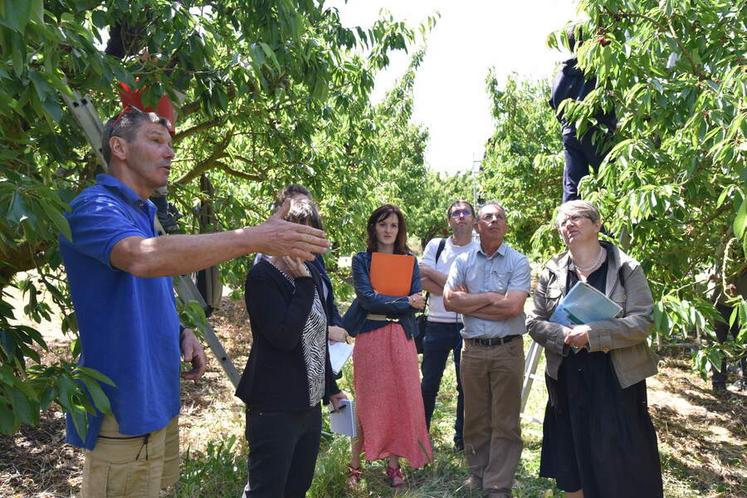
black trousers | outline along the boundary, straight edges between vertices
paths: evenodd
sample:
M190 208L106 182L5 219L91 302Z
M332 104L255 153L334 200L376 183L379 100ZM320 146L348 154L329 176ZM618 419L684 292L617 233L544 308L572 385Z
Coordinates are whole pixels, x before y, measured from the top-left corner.
M450 323L441 323L428 321L426 325L426 332L423 342L423 351L421 391L423 399L427 426L429 429L447 360L450 352L452 353L456 371L457 406L456 410L454 442L461 445L463 437L464 413L464 398L460 376L460 366L462 343L460 332L463 327L462 322Z
M304 497L312 482L317 457L319 450L322 421L320 404L307 410L292 412L268 412L248 410L246 418L246 437L249 445L248 468L248 482L243 494L243 498L291 498Z
M596 144L592 143L593 131L588 131L579 141L574 133L564 133L562 137L565 163L563 175L563 203L573 200L579 199L578 188L581 179L589 174L591 166L596 173L606 154L600 152L603 146L602 144Z

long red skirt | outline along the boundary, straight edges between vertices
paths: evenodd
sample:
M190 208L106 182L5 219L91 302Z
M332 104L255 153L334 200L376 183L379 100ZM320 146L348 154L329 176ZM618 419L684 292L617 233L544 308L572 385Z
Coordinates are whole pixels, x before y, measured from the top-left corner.
M413 341L406 338L403 328L397 323L390 323L381 328L356 336L353 356L356 408L363 435L363 448L366 460L377 460L393 455L407 459L411 467L419 468L432 461L432 448L426 427L416 349Z

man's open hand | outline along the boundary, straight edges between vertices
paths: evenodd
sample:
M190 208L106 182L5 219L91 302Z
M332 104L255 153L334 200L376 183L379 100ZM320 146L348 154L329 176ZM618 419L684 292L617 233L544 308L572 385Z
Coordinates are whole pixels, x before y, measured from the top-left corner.
M314 260L317 254L326 253L330 245L323 231L304 225L288 222L283 219L287 214L291 205L290 199L286 199L282 207L265 222L256 227L261 233L260 245L262 253L275 256L289 256L308 261Z

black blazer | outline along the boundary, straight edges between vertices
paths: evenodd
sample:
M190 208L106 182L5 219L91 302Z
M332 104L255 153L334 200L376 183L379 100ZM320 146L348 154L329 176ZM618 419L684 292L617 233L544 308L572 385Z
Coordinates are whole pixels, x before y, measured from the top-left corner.
M309 391L306 366L303 354L301 340L303 329L312 307L315 287L324 306L321 276L314 266L307 264L312 276L295 279L295 292L292 284L266 259L256 264L248 274L245 284L245 301L251 324L253 343L247 363L235 394L251 409L270 411L296 411L310 408ZM331 367L328 348L325 350L325 385L324 404L328 403L329 396L339 392Z

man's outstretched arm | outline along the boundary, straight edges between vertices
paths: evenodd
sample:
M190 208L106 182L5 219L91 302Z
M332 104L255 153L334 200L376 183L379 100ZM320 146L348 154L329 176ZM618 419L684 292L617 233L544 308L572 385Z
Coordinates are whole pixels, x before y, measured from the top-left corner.
M325 253L330 243L325 238L324 232L307 226L285 221L281 218L287 210L286 206L263 223L257 226L210 234L188 235L175 235L147 238L136 236L127 237L118 242L112 250L110 258L113 266L139 277L173 276L194 272L234 258L255 252L260 252L270 255L288 255L312 261L316 253Z

